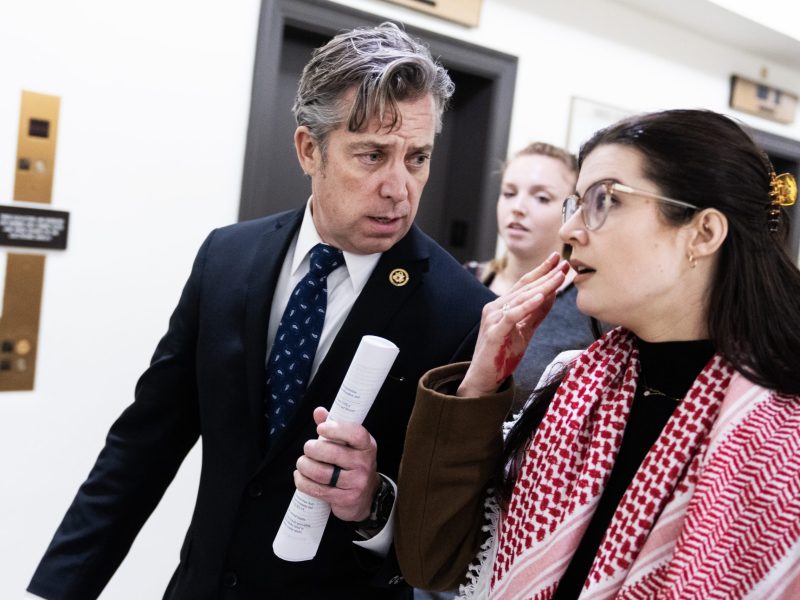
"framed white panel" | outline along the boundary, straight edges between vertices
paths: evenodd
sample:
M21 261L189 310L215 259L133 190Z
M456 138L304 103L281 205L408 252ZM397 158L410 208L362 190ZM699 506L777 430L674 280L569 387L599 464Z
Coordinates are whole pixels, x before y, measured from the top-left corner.
M566 148L571 152L577 155L582 143L589 139L595 132L628 116L632 115L635 111L625 109L604 104L580 97L572 97L570 104L570 114L567 132Z

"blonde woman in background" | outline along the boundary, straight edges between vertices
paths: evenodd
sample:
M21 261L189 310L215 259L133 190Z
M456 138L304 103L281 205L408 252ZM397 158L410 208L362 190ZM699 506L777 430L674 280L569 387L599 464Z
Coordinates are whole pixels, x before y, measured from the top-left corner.
M577 175L577 159L564 149L542 142L533 142L518 152L504 165L500 194L497 204L498 232L507 250L501 258L482 263L473 260L465 267L498 295L506 294L518 279L545 260L554 252L561 252L564 246L558 234L561 223L561 209L564 199L574 192ZM554 357L564 350L585 348L594 340L589 319L578 311L576 304L577 291L572 282L575 273L571 270L557 293L553 308L536 332L515 373L515 405L520 405L529 397L544 370Z

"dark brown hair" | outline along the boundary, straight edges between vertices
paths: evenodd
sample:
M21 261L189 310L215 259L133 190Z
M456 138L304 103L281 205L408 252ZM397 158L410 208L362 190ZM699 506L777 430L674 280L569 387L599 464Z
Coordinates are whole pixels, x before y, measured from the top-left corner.
M800 272L787 252L788 218L784 211L778 233L771 233L768 223L772 166L767 156L736 121L718 113L700 110L671 110L629 118L598 132L580 148L579 165L598 146L612 144L628 146L640 152L644 158L644 175L658 186L663 194L705 208L715 208L727 216L729 231L721 248L717 269L711 284L707 320L709 335L715 349L749 379L757 384L789 394L800 394L800 370L797 366L800 355L800 315ZM691 219L693 212L661 203L661 210L666 220L677 226Z
M644 175L658 186L662 194L705 208L716 208L728 219L728 234L722 245L708 300L707 325L710 339L717 351L748 379L762 386L790 395L800 395L800 272L787 252L788 218L784 211L778 233L770 232L768 218L772 165L742 126L729 117L705 110L672 110L630 117L598 132L581 147L579 165L599 146L617 144L636 149L644 158ZM556 382L536 392L535 397L507 437L505 455L509 470L503 491L504 498L509 498L517 474L514 467L527 448L534 427L558 387L563 374ZM691 219L693 211L662 204L660 208L666 221L677 226Z

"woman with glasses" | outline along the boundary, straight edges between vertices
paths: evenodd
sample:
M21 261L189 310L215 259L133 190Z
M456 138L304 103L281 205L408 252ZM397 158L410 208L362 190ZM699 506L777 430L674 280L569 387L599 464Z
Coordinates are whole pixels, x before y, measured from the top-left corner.
M538 265L553 252L561 250L563 243L559 236L563 199L574 191L577 175L577 158L564 149L542 142L532 142L512 156L504 165L500 192L496 207L499 237L503 240L505 251L501 257L487 262L471 261L464 266L497 295L503 295L510 290L520 277ZM527 400L548 364L562 351L587 347L595 338L592 332L589 319L576 308L577 291L572 282L575 272L569 271L564 282L556 292L552 309L537 329L514 374L515 392L514 406L519 407Z
M508 378L564 278L568 266L555 255L521 279L509 293L486 306L472 363L437 368L423 377L407 436L399 483L396 550L408 582L421 587L446 588L461 582L463 596L482 598L799 598L800 588L800 273L786 251L787 226L785 208L796 200L796 184L790 175L776 176L769 161L738 124L727 117L707 111L675 110L634 117L597 132L581 149L577 194L564 201L561 239L571 245L578 308L593 317L616 326L579 355L533 395L520 416L501 432L510 397Z

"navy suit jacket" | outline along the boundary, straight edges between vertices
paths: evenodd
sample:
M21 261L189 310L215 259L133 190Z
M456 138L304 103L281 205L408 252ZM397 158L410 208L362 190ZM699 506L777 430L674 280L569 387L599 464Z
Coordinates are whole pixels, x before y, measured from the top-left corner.
M94 599L107 583L198 437L202 436L202 466L196 506L166 598L198 600L210 598L402 598L411 592L392 575L391 559L383 560L351 543L356 538L351 525L331 517L315 560L295 563L282 561L272 553L272 542L294 491L293 472L305 441L316 437L312 414L314 406L330 406L363 334L389 338L401 351L364 424L378 443L378 470L396 480L406 429L419 377L431 367L469 358L476 338L481 307L494 296L416 226L382 257L335 339L284 434L269 446L264 415L266 345L271 298L288 247L304 215L301 209L212 231L201 247L182 295L149 366L138 382L134 401L113 425L93 470L78 492L33 577L28 590L49 599ZM409 273L408 283L398 288L388 276L397 267Z

